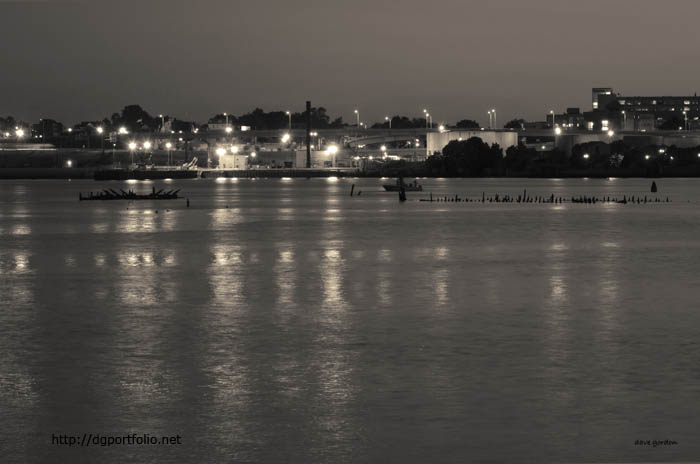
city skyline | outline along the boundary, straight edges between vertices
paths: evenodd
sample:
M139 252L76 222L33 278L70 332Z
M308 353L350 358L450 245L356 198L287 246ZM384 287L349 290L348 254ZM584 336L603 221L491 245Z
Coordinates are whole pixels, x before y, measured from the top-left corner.
M8 72L0 76L0 88L4 88L0 113L28 121L51 117L69 124L109 116L110 112L136 102L152 113L200 121L222 112L241 114L256 108L302 111L305 99L326 107L330 114L353 124L355 107L360 109L366 122L378 122L388 115L420 116L423 108L429 108L436 123L472 118L487 126L489 108L497 107L500 125L513 118L539 120L551 109L560 112L570 105L588 109L590 87L611 86L627 94L692 95L698 90L694 81L700 66L693 58L692 19L699 8L691 1L678 1L666 6L644 0L637 2L632 19L628 4L597 1L574 5L538 0L524 6L512 1L491 2L487 5L448 1L427 4L407 0L391 7L359 1L341 5L307 2L302 6L270 1L260 4L229 4L208 2L203 5L153 2L146 5L110 5L99 2L17 2L0 4L0 38L7 44L5 56Z

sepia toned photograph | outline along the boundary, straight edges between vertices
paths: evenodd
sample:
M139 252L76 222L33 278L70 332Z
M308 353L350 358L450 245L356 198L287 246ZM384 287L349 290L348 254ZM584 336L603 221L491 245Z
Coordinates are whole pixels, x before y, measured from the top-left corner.
M700 462L700 71L697 0L395 0L201 0L0 0L0 463L170 464L675 463Z

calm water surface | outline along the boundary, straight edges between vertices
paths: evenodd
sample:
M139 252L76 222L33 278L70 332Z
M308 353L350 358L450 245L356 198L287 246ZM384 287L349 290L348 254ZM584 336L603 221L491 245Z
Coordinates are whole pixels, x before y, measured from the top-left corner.
M255 180L119 183L48 181L1 181L0 186L0 405L3 421L0 444L4 462L444 462L679 461L700 457L700 290L700 180L660 179L659 196L673 203L637 205L423 203L415 200L429 193L481 197L481 192L517 195L525 188L533 195L648 195L650 180L527 180L521 179L423 180L426 190L400 205L394 194L380 193L381 180ZM51 444L52 434L85 434L182 435L182 445L73 448ZM181 189L192 202L77 202L77 193L107 187L148 191L154 186ZM639 440L677 440L676 447L648 448L633 444ZM348 197L352 182L363 195Z

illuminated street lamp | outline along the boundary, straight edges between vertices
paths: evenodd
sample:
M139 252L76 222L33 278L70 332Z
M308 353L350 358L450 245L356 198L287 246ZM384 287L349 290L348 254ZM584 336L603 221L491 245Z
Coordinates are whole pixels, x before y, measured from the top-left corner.
M290 111L286 111L286 115L288 116L288 127L291 132L292 121L291 114L291 112Z
M613 130L609 130L607 133L607 134L611 139L615 134L615 132Z
M331 145L327 148L326 153L327 155L331 155L332 157L332 167L335 167L336 162L335 161L336 155L338 151L338 147L335 145Z
M227 134L231 134L232 130L233 131L232 127L228 126L225 129L225 131Z
M285 133L282 137L281 140L284 144L288 143L290 139L290 135L289 133Z
M232 146L230 149L231 153L233 154L237 154L239 150L237 146Z
M104 138L103 134L104 130L103 127L100 126L96 128L97 133L100 135L101 143L102 154L104 155Z
M163 114L159 114L159 116L161 119L161 133L164 129L165 123L164 119L164 115Z
M152 146L151 142L147 141L144 144L144 149L149 151Z
M494 108L491 110L493 114L493 121L494 129L498 128L497 127L497 118L496 109Z
M255 153L257 152L251 152L250 156L251 158L255 158L257 154Z
M226 154L226 150L223 148L220 147L216 149L216 154L220 157Z
M554 110L550 110L549 114L550 113L552 117L552 127L556 126L555 125L555 115Z
M20 139L24 137L25 133L23 129L19 128L18 127L15 131L15 133L18 139Z
M426 129L430 128L429 127L429 121L430 115L429 113L425 113L426 119Z
M119 134L128 134L128 131L126 127L122 126L121 126L118 131ZM71 130L72 129L69 129L69 133Z
M491 110L490 110L487 112L489 116L489 129L491 129L493 125L492 114Z
M562 131L562 129L561 128L557 126L554 131L555 135L561 135Z
M440 125L438 128L441 133L445 131L446 129L444 125Z
M589 158L589 154L587 153L583 155L584 160L585 159L588 159Z
M66 162L66 166L69 168L73 167L72 166L72 160L67 160Z
M171 166L172 162L171 161L171 152L172 144L171 142L167 142L166 145L165 145L168 152L167 163L168 166Z
M385 116L385 120L388 121L389 127L390 131L392 127L392 120L389 116Z
M360 127L360 117L359 110L357 109L355 109L354 112L356 116L358 130Z
M132 141L128 145L130 151L131 157L131 164L133 167L134 161L134 150L136 149L137 145L136 143Z

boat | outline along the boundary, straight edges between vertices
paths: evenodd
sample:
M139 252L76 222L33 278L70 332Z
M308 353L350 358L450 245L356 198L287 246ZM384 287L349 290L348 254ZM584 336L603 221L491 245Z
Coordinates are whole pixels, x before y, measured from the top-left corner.
M415 180L411 183L404 183L403 186L405 191L423 191L422 186L417 183L417 180ZM397 192L401 190L401 184L402 180L398 179L395 185L389 184L384 184L383 186L386 191L391 192Z

